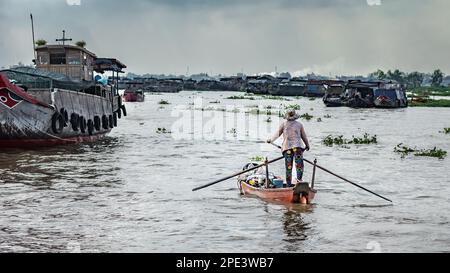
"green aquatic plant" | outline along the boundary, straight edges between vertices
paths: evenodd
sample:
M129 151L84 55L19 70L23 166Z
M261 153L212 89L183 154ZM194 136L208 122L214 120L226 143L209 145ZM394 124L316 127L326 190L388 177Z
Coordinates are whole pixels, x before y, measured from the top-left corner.
M367 133L365 133L363 137L357 137L353 136L352 139L345 139L342 135L334 137L335 136L329 135L322 141L325 146L331 147L334 145L340 146L350 144L358 145L367 144L374 144L378 143L377 141L377 137L376 135L372 136Z
M249 159L252 161L255 162L261 162L265 161L265 158L261 156L255 156Z
M281 96L269 95L263 95L262 97L263 99L272 100L288 101L292 101L289 99Z
M334 145L342 145L346 144L345 140L342 135L335 137L331 136L333 135L329 135L322 141L325 146L332 147Z
M401 154L401 157L404 158L410 154L414 154L414 156L428 157L432 157L440 159L444 159L447 155L447 151L442 150L435 147L432 149L423 149L411 148L407 146L402 143L400 143L394 148L394 152Z
M323 117L328 119L333 117L332 116L328 114Z
M323 119L319 118L318 117L317 122L322 122L322 120Z
M417 156L434 157L440 159L444 159L447 155L447 151L445 151L441 149L437 149L437 147L432 148L434 149L425 150L421 150L415 153L414 155Z
M231 97L227 97L226 99L235 100L255 100L255 98L251 96L229 96Z
M158 104L163 105L169 105L170 103L166 100L160 100L158 103Z
M444 128L444 131L441 132L445 134L450 134L450 128Z
M170 131L165 128L157 128L156 133L161 134L171 134L171 131Z
M232 134L235 138L237 135L237 130L234 128L233 128L228 131L227 132L227 133Z
M218 104L222 103L218 100L209 102L211 104Z
M301 108L301 106L297 104L293 104L289 105L286 105L285 108L287 110L300 110Z
M307 113L303 114L299 117L308 121L312 119L313 118L315 117Z
M376 144L377 142L377 135L371 136L367 133L366 132L362 138L353 136L353 138L352 140L347 143L349 144Z
M271 123L272 121L271 117L269 117L265 120L267 123Z
M394 152L401 154L401 157L404 158L411 153L415 152L416 150L404 145L402 144L404 143L400 143L394 148Z

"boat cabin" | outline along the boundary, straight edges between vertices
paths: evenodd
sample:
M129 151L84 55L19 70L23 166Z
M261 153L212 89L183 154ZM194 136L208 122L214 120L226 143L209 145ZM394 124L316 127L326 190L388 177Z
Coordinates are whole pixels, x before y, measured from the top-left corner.
M72 45L44 45L36 48L36 68L47 71L66 75L74 80L83 81L93 81L94 77L94 67L97 56L93 53L84 48Z

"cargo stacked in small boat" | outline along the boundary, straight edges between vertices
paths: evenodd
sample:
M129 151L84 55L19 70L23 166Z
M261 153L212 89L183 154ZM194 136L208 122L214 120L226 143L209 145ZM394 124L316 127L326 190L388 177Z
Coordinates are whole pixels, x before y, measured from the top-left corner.
M94 72L103 74L108 71L113 73L113 83L117 83L118 76L126 66L116 59L106 58L99 58L93 53L82 47L67 45L44 45L36 48L36 68L22 67L0 71L0 148L11 147L31 147L75 143L98 140L110 132L117 124L117 119L126 114L126 109L119 94L117 84L108 85L104 82L94 80Z

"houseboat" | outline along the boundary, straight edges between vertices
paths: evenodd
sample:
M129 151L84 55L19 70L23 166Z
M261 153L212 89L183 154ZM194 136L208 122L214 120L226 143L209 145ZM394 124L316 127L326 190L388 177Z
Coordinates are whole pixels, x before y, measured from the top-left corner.
M323 97L325 94L326 90L324 82L319 80L309 80L307 83L305 93L304 91L304 96L309 97Z
M350 81L346 84L344 94L337 98L335 102L353 108L402 108L408 106L408 102L405 88L401 85L395 82L390 81L388 82L365 82L357 80L359 81ZM330 103L330 99L326 98L324 102L326 105Z
M345 98L344 95L345 87L345 83L343 82L332 82L334 83L329 83L325 85L326 90L323 99L323 101L327 107L337 107L346 106Z
M271 95L290 96L304 96L306 90L307 82L308 81L294 78L289 80L284 80L279 83L277 88L275 88L269 92Z
M21 67L8 69L0 71L0 148L20 148L37 147L95 141L105 137L117 124L117 119L126 114L126 109L118 92L118 84L110 85L105 81L95 81L94 73L103 74L107 72L112 72L112 81L117 83L120 74L126 66L115 58L99 58L93 53L82 47L65 44L60 45L44 45L36 48L35 67Z

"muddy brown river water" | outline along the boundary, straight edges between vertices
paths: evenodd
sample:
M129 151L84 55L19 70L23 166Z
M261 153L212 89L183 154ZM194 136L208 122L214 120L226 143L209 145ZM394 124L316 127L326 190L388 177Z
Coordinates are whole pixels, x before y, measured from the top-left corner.
M129 116L122 119L107 139L97 143L44 149L0 151L0 252L7 252L296 252L450 252L450 158L443 159L409 156L403 159L392 150L399 143L425 148L437 147L450 152L450 135L439 132L450 125L450 108L414 108L390 110L326 108L320 99L294 98L290 101L272 100L227 100L229 96L242 94L229 92L183 92L179 94L148 95L144 103L127 104ZM244 126L238 114L259 105L277 107L281 104L300 104L301 112L315 116L309 121L303 120L313 149L304 156L310 159L317 158L320 164L393 200L393 205L322 172L317 173L316 187L318 192L313 206L286 206L240 195L234 179L197 192L191 189L237 171L254 156L278 157L280 152L263 142L278 123L276 114L268 123L266 114L256 121L261 128L254 134L251 123ZM362 136L365 132L378 137L378 144L343 147L326 147L321 142L326 135ZM196 121L184 122L178 108L203 117L204 126L196 127ZM271 166L273 172L283 174L283 163ZM157 134L157 127L171 130L172 134ZM204 106L192 105L201 95ZM235 123L223 126L223 121L235 119ZM311 177L311 168L306 168L306 178ZM225 111L211 111L213 107L221 109L228 105ZM160 100L167 100L170 105L159 105ZM178 127L188 124L181 134Z

